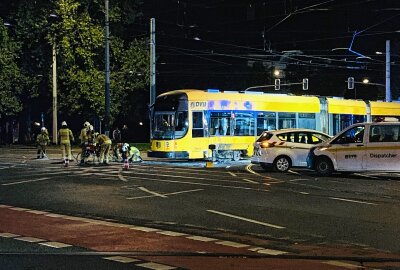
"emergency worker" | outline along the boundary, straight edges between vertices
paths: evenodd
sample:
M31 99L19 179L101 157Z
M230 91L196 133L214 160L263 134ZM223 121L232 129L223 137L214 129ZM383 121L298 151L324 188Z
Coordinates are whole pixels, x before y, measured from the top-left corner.
M133 146L132 146L128 143L124 143L121 148L121 152L123 160L123 162L126 158L129 162L141 162L142 160L139 149Z
M95 142L100 148L100 153L99 162L104 164L108 164L109 160L109 150L110 152L112 142L110 138L107 136L103 134L101 134L95 133Z
M47 146L50 142L50 140L47 129L44 127L41 128L41 133L37 135L36 141L37 145L37 159L43 158L47 158L46 152L46 148Z
M80 164L84 164L84 158L85 158L83 154L86 150L86 146L89 142L88 131L89 133L89 127L91 126L89 122L87 121L83 124L83 128L81 130L79 137L81 144L82 153L81 158Z
M64 166L67 167L71 158L72 154L71 153L71 142L74 142L74 137L72 132L67 126L67 124L64 120L61 124L61 127L58 134L60 144L62 152L62 157L64 160Z

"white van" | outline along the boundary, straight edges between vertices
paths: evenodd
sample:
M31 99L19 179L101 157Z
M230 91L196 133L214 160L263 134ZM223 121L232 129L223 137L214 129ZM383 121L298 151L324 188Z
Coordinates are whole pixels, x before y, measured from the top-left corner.
M333 171L344 172L376 171L389 172L400 172L400 122L381 122L377 123L359 123L351 126L341 132L332 138L310 149L307 159L307 164L308 168L315 169L320 175L329 176Z

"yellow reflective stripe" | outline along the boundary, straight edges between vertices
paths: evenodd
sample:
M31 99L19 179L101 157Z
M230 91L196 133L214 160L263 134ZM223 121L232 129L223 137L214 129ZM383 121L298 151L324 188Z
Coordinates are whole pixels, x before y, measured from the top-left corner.
M337 152L350 151L358 151L363 150L361 151L374 150L400 150L400 146L381 146L365 147L362 146L358 147L335 148L329 148L325 150L327 151L332 152L339 151Z

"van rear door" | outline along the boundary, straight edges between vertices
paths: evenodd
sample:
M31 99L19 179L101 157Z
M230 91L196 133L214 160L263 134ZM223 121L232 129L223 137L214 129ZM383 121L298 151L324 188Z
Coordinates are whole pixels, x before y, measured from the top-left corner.
M367 145L367 153L366 157L367 161L367 166L368 170L385 171L400 171L400 124L390 125L382 125L376 124L370 126L369 131L369 141Z

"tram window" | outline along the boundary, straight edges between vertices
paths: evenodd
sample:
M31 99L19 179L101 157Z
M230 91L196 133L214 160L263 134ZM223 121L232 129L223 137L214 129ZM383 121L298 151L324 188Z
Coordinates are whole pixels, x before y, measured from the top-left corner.
M175 133L175 137L176 139L181 138L186 134L188 127L188 122L187 117L188 113L186 112L179 112L179 110L176 114Z
M193 123L192 127L192 136L195 137L204 137L204 133L203 122L204 124L203 117L203 112L193 112L192 115L192 119Z
M278 117L279 129L294 128L296 128L296 114L294 113L288 113L284 112L282 113L278 113Z
M334 114L333 117L333 128L335 132L334 131L335 134L348 127L353 124L363 122L366 120L364 115L360 115L342 114Z
M219 136L223 136L232 135L233 131L233 127L231 122L231 113L223 112L211 112L210 115L210 135Z
M309 129L316 129L316 124L315 113L299 113L299 127Z
M259 112L257 116L257 135L260 135L263 131L270 130L275 130L276 128L276 113L274 112Z
M253 114L249 113L235 113L235 117L234 119L235 123L234 128L234 133L231 135L240 136L252 136L254 135L255 127L255 123L254 119Z

